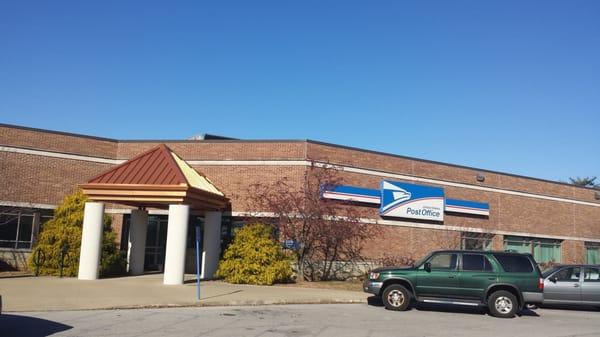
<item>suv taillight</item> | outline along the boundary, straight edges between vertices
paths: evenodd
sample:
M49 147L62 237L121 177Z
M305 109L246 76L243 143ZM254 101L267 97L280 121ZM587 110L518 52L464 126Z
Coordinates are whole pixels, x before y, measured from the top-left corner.
M544 280L543 278L539 278L538 285L539 290L542 291L544 290Z

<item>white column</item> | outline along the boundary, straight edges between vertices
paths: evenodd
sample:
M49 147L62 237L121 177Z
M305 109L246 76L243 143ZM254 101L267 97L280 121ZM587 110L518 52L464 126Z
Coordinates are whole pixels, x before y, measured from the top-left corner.
M128 270L131 275L141 275L144 271L144 264L148 219L148 214L146 210L135 209L137 210L132 210L130 221L129 234L128 257Z
M221 224L222 212L206 212L205 215L202 259L201 274L201 279L208 279L212 278L218 266L221 244Z
M94 280L98 279L102 245L103 229L104 204L99 202L86 202L85 204L80 255L78 275L78 279L83 280Z
M167 237L163 283L167 285L178 285L183 284L184 278L187 231L190 206L186 205L170 205L169 208L168 220Z

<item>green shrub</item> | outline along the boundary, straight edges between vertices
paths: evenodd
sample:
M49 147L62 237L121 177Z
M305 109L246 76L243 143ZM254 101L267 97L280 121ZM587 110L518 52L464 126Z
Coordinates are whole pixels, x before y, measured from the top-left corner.
M232 244L226 250L217 270L217 275L222 278L231 283L241 283L263 285L271 285L276 282L280 282L288 280L292 274L290 259L284 255L280 246L272 237L272 227L262 224L248 225L238 230Z
M35 259L37 255L37 251L41 251L42 263L39 268L40 275L60 275L60 266L61 252L64 248L65 254L63 272L63 276L76 276L78 272L79 257L80 253L84 208L87 197L79 190L65 198L55 211L53 219L45 223L40 233L35 247L28 261L31 270L36 271ZM124 254L119 251L115 242L116 236L111 227L111 218L105 215L103 220L103 239L100 274L104 276L114 276L124 274L126 269L126 260Z

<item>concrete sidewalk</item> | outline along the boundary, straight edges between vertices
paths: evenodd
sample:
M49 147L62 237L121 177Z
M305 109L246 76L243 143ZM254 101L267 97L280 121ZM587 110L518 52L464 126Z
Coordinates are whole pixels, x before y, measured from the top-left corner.
M201 281L201 301L196 300L196 287L194 275L186 275L186 280L190 282L180 286L166 286L162 284L162 274L153 274L140 276L84 281L75 278L35 277L0 278L0 292L3 304L2 312L103 309L155 307L184 306L215 306L238 305L323 303L366 303L368 294L360 292L337 290L274 286L234 285L219 281Z

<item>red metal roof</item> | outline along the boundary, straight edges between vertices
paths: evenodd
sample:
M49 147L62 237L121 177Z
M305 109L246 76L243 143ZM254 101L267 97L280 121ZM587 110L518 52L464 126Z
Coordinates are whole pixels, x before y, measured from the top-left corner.
M107 184L127 184L150 185L175 185L188 184L187 180L171 154L172 151L165 145L161 144L154 148L131 159L88 181L88 183Z
M188 204L197 210L222 210L227 206L228 200L207 178L194 169L165 145L161 144L91 179L88 183L79 185L90 200L119 203L136 207L152 207L163 208L167 205L183 203Z

